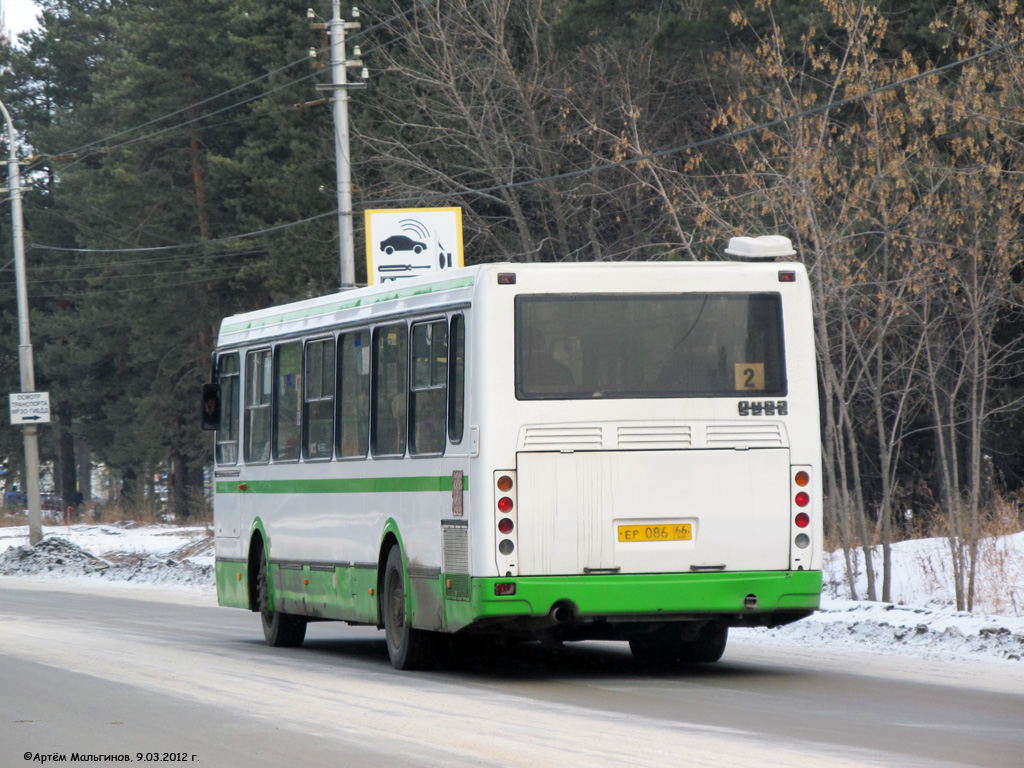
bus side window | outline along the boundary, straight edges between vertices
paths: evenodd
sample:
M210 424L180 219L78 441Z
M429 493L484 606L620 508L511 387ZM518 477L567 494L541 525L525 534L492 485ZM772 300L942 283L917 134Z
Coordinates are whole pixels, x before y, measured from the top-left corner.
M302 343L297 341L279 345L275 348L274 363L275 372L274 381L274 444L273 457L275 461L298 461L300 451L301 415L300 401L301 383Z
M311 341L306 344L305 353L303 419L303 455L305 459L328 459L332 456L334 439L335 354L333 337L330 339Z
M271 436L271 401L272 383L270 350L261 350L254 352L249 352L246 357L244 458L247 463L264 463L269 460Z
M218 357L218 381L220 385L220 426L216 434L216 463L222 465L237 463L238 453L238 436L239 376L240 378L238 354L225 354Z
M452 316L450 333L448 363L449 369L448 374L449 378L448 431L449 439L452 444L459 444L463 436L465 385L465 322L462 314Z
M371 448L374 456L402 456L405 452L407 433L408 359L408 331L405 323L375 327L373 334L371 438Z
M443 454L445 445L448 333L446 321L414 324L412 328L412 379L410 395L410 454Z
M367 328L343 333L338 339L338 391L336 399L337 413L337 456L344 458L365 458L368 452L369 433L370 361L370 335Z

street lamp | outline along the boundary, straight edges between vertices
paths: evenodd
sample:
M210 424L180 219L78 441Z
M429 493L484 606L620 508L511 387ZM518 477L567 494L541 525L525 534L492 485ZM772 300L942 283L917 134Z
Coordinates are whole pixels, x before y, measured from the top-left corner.
M14 127L6 106L0 101L0 107L7 126L9 154L9 181L12 209L12 221L19 331L19 355L21 392L35 392L33 356L29 330L29 321L25 266L23 221L20 180L20 166L16 156ZM29 520L29 540L33 546L42 540L40 505L38 442L38 427L34 424L24 424L25 471L24 482L27 493Z

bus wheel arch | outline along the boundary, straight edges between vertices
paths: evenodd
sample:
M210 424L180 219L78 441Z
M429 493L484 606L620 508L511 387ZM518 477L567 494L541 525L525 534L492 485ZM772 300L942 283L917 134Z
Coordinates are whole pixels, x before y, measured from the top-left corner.
M395 539L390 546L382 547L382 555L386 555L386 561L378 573L378 597L379 621L384 629L387 648L392 665L398 670L412 670L422 668L430 658L432 649L432 633L413 628L409 609L411 596L408 591L406 574L401 547Z
M384 599L385 571L391 550L396 547L401 553L401 545L396 535L392 531L388 531L383 538L378 555L376 584L377 608L377 629L384 629L384 612L385 606Z
M249 551L248 578L250 609L260 614L263 629L266 642L273 647L297 647L301 645L305 636L307 622L304 616L293 615L270 609L270 600L269 587L270 583L269 564L262 533L257 530L252 537Z
M265 559L265 547L262 533L257 529L252 535L248 549L247 580L247 592L250 611L259 613L260 609L259 596L259 578L260 562Z

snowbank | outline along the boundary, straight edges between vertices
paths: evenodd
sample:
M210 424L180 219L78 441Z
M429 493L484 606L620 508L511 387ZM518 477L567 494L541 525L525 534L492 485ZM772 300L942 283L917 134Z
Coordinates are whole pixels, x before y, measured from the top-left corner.
M842 553L828 555L824 570L826 588L821 611L807 619L774 630L754 629L732 631L735 640L775 645L823 646L932 659L975 659L1017 664L1024 660L1024 616L1016 615L1024 606L1024 533L984 542L977 604L982 612L992 606L1010 609L969 614L953 610L952 585L947 542L940 539L908 541L893 546L893 604L847 600ZM28 546L26 526L0 528L0 575L88 581L106 585L126 584L171 587L209 594L215 590L212 532L208 528L123 523L114 525L83 525L44 527L44 540L36 547ZM866 594L866 578L859 572L858 595Z
M1000 659L1012 662L1024 660L1024 617L1016 617L970 614L947 608L916 607L886 603L825 599L819 612L794 624L772 630L733 630L732 637L773 644L790 644L872 651L892 655L903 655L932 659Z
M16 576L91 577L108 582L130 582L163 586L184 586L210 590L215 588L213 540L210 531L202 527L146 526L125 523L116 525L76 525L70 527L44 528L44 540L36 548L27 544L26 528L0 528L0 574Z
M955 585L949 541L942 538L906 540L891 546L892 568L891 601L900 605L955 606ZM1012 535L983 539L979 543L974 604L974 612L1024 617L1024 531ZM828 596L838 599L851 598L846 575L846 568L842 551L826 555L823 571L824 590ZM863 551L851 550L851 558L856 584L856 597L864 599L868 593ZM875 547L872 556L875 572L876 595L882 595L881 548Z

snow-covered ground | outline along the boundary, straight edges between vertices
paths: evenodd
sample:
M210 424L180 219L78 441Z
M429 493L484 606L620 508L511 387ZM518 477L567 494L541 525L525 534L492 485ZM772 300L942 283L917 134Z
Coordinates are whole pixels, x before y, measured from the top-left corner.
M83 581L90 584L112 582L145 586L177 587L210 593L215 592L213 539L211 530L205 526L142 525L131 521L113 524L77 524L70 526L43 526L44 540L36 547L28 546L27 526L0 527L0 575Z
M1024 661L1024 532L980 541L973 613L957 612L949 542L943 538L911 540L892 545L891 603L866 602L867 586L863 552L852 552L858 602L851 599L842 552L827 554L823 570L824 591L822 611L805 620L774 630L733 631L733 635L775 644L790 643L876 651L882 653L938 659L1000 659L1018 663ZM881 596L881 548L876 548L873 555L877 596Z
M1015 664L1024 663L1024 532L982 542L975 613L956 612L948 544L944 539L913 540L893 545L892 604L850 600L841 552L827 556L824 569L825 592L822 611L805 620L774 630L732 630L732 639L778 645L825 646L936 659L972 659ZM44 540L37 548L27 546L27 527L0 527L0 575L68 583L182 590L214 597L212 531L204 526L143 525L127 522L107 525L44 526ZM855 565L858 596L866 595L866 578L860 557ZM874 557L879 570L882 555Z

